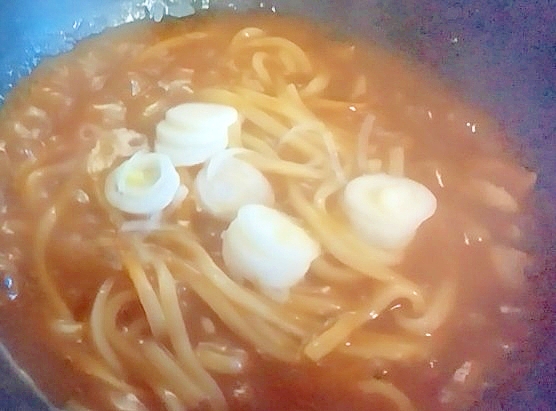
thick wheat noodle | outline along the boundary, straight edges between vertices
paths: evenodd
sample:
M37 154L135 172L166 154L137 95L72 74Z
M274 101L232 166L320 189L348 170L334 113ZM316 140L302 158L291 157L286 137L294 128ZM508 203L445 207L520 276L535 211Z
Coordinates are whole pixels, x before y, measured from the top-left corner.
M104 310L105 317L103 325L107 337L116 330L117 321L120 313L124 312L126 308L135 303L140 304L136 291L133 287L128 287L121 291L113 294L106 300ZM141 315L125 326L123 333L133 337L137 337L141 334L140 331L146 334L150 332L150 327L147 320ZM141 314L145 311L141 310Z
M134 337L138 339L142 336L147 335L150 331L150 327L148 322L145 318L141 317L136 319L126 326L126 334ZM133 298L136 298L135 294Z
M158 338L167 335L168 331L165 317L157 295L145 272L144 268L138 258L132 250L121 250L121 258L129 277L133 283L140 301L144 309L151 329L154 336Z
M253 327L257 329L259 333L272 342L280 351L280 355L284 358L289 358L288 362L299 362L299 354L301 347L300 340L292 338L288 335L278 328L270 324L261 317L254 313L245 312L244 316ZM307 338L307 335L302 338Z
M304 70L298 70L298 67L295 60L292 55L285 50L281 48L278 52L278 57L282 64L284 68L284 74L287 75L294 74L298 72L298 71L302 71ZM310 71L305 71L307 73Z
M241 86L246 88L258 91L264 91L265 87L258 78L253 78L253 77L252 73L246 72L242 74L241 80L239 83Z
M243 114L243 109L250 103L246 101L237 94L230 90L222 88L208 87L209 88L204 88L196 92L196 95L200 100L209 102L229 105L234 107Z
M238 31L232 38L229 44L229 51L233 52L237 51L237 48L242 46L241 42L242 43L248 42L254 38L258 38L266 36L266 33L261 29L257 27L247 27Z
M103 308L104 316L102 324L93 325L102 327L104 335L110 344L112 350L115 354L120 356L117 363L108 362L113 370L118 370L118 367L121 362L121 350L118 352L118 344L114 344L114 340L123 340L124 337L136 337L135 333L120 330L118 326L118 317L125 307L138 300L135 290L131 288L110 295L104 302L104 306ZM133 352L133 356L136 361L139 357L137 353ZM132 355L132 351L126 351L128 355ZM109 361L113 359L110 357L105 359Z
M242 126L241 121L237 121L228 127L228 136L229 140L228 143L228 147L232 148L237 147L242 147L241 135L242 129L241 131Z
M464 192L473 199L478 201L503 213L518 213L520 206L518 200L503 187L485 179L477 178L473 178L467 183L468 187Z
M184 411L184 405L177 396L173 393L166 390L161 387L158 387L156 393L163 403L166 411Z
M310 166L317 165L325 168L328 172L333 171L336 179L343 183L348 172L343 170L339 162L339 158L337 146L331 133L324 124L316 122L300 123L294 126L285 134L279 139L279 145L286 145L296 150L311 160L306 164ZM325 151L322 146L326 149Z
M427 297L427 303L425 309L418 313L419 315L402 310L397 310L393 313L395 321L399 326L409 332L419 335L426 335L434 331L443 324L448 317L454 307L457 298L458 284L457 278L460 268L456 265L451 257L455 252L451 243L446 243L442 251L435 256L439 269L443 274L439 283ZM452 215L439 213L438 218L442 223L439 235L445 234L441 231L447 230L452 222Z
M196 252L197 261L200 270L212 284L222 290L229 299L245 309L249 312L256 312L258 316L273 324L287 333L300 337L306 335L306 328L312 326L312 321L296 312L292 313L285 310L283 306L238 284L230 279L214 262L202 247L197 247L195 242L189 245L197 248Z
M36 168L26 176L24 186L24 194L27 201L34 206L39 202L44 201L40 197L41 193L41 189L38 187L45 186L44 181L55 181L55 175L62 173L66 173L75 169L80 160L76 160L75 158L70 158L72 159L59 163L51 164Z
M203 400L207 400L206 393L203 392L191 378L177 363L175 358L164 348L154 341L146 340L141 345L141 350L145 357L149 362L152 368L156 369L160 375L162 375L165 383L189 408L193 408L199 405Z
M307 123L303 124L299 124L294 126L281 136L278 142L279 145L286 145L293 148L311 160L309 164L317 164L321 165L325 164L328 158L321 148L320 148L306 137L311 133L314 137L316 134L311 123Z
M343 168L340 159L340 151L338 150L338 146L331 131L326 128L320 134L326 148L330 162L330 167L334 173L338 181L342 183L347 183L346 173Z
M247 119L264 131L270 134L275 138L279 138L283 135L288 131L288 127L279 121L274 118L264 111L258 108L252 107L246 107L244 112L246 119Z
M319 361L324 357L336 349L342 344L346 343L351 333L371 319L373 319L374 311L368 312L345 312L339 315L337 320L334 325L322 333L311 339L304 348L305 355L315 362Z
M298 70L303 73L310 73L312 70L312 65L306 54L298 45L287 39L282 37L255 37L249 39L241 44L233 44L234 48L238 47L245 48L277 48L281 51L287 52L287 53L296 64L295 65Z
M307 295L296 292L291 292L288 304L292 305L296 310L313 314L319 316L327 316L335 314L342 309L343 301L338 301L338 299L327 295Z
M58 220L58 216L64 213L70 202L78 185L79 173L76 173L73 177L69 179L61 189L55 200L51 204L41 217L38 223L33 244L33 260L37 278L48 300L50 301L58 319L73 320L73 314L62 297L57 287L47 266L46 259L46 251L52 232Z
M291 106L295 108L295 116L290 118L298 120L294 124L293 130L297 127L307 132L311 132L318 136L318 140L323 141L328 152L328 157L333 163L333 169L336 170L336 174L341 174L341 168L338 162L340 155L347 161L350 156L349 152L353 152L354 148L350 147L346 150L342 145L348 144L352 137L351 135L346 133L342 128L325 124L324 120L319 119L310 109L307 104L311 99L304 100L300 94L296 85L290 83L286 87L284 91L279 97L283 100L286 106ZM283 140L287 139L284 136Z
M105 312L104 325L107 337L110 341L111 346L119 356L119 361L125 364L126 375L131 376L135 379L139 378L152 388L154 392L158 392L158 384L165 379L162 374L157 375L156 371L143 355L140 349L139 341L129 342L127 338L132 337L131 333L120 331L117 325L117 317L122 308L131 302L136 300L135 293L128 289L113 295L106 301ZM96 373L95 376L109 383L112 381L122 379L105 369L103 374ZM133 389L121 389L120 392L133 392ZM122 382L126 387L128 383Z
M138 55L134 61L136 63L140 63L144 61L154 57L158 57L166 53L172 49L180 47L184 47L187 43L207 36L208 34L201 32L193 32L189 33L184 33L177 36L171 37L158 42L152 46L148 47Z
M302 106L300 105L294 105L285 100L284 95L276 97L260 92L242 87L238 87L233 89L235 93L259 108L279 115L290 120L292 125L304 122L317 121L316 117Z
M338 180L345 183L346 179L345 172L341 165L338 146L331 131L321 122L308 121L298 124L290 129L288 133L283 135L280 140L281 144L287 143L303 150L311 158L327 158L325 164L329 165ZM311 143L304 139L299 138L293 138L294 130L310 133L323 143L327 156L322 155L322 150L320 150ZM315 151L320 154L320 156L315 153Z
M280 158L273 147L264 139L259 137L256 137L252 134L248 132L244 131L241 133L242 146L246 148L254 151L269 158L279 159Z
M354 85L353 90L350 97L351 100L354 100L365 95L367 91L367 83L366 76L362 74L357 77L357 79Z
M46 162L46 160L27 159L20 164L13 172L13 181L14 187L19 188L24 188L27 183L28 176L36 170L42 168ZM5 150L0 143L0 153L4 153ZM22 190L22 194L25 195L25 190Z
M242 111L242 114L255 125L267 132L276 138L279 138L288 131L288 127L268 114L268 113L252 105L235 93L222 89L208 88L210 89L204 89L198 92L199 98L212 102L230 105L235 107Z
M105 384L113 388L122 392L128 392L132 393L136 391L134 387L123 380L120 375L115 375L114 370L110 368L110 365L103 362L103 358L94 357L87 353L77 351L73 352L69 348L68 358L72 358L71 359L76 368L80 368L85 373L92 376L101 381Z
M337 179L340 183L347 183L347 179L346 174L341 164L339 153L335 139L331 132L327 128L321 134L330 159L331 168L335 175Z
M165 389L159 388L158 393L159 396L162 400L166 407L166 411L184 411L184 405L182 401L173 393Z
M211 309L232 331L246 340L259 350L268 354L280 360L288 362L297 361L297 356L286 350L282 349L276 341L270 339L253 326L252 322L247 321L244 315L244 311L232 304L221 291L213 286L202 274L185 264L180 260L176 259L173 265L173 270L174 274L187 283L195 292L198 296L208 304Z
M268 53L264 52L257 52L253 54L252 61L252 65L253 69L257 75L262 84L267 87L273 84L273 82L269 73L264 64L264 60L268 57Z
M183 369L191 373L194 379L200 387L207 395L211 404L215 410L221 410L226 408L226 403L222 392L214 380L202 366L191 346L190 339L185 324L185 320L179 306L179 301L176 289L175 280L165 264L161 261L154 257L150 258L158 276L159 293L161 305L165 315L169 336L177 358L181 364Z
M382 160L377 158L373 158L368 160L366 169L367 173L378 173L382 171Z
M373 247L366 244L327 214L315 209L311 205L304 197L299 187L289 184L289 193L290 203L296 211L305 221L326 249L337 259L349 267L357 270L371 278L386 282L395 282L408 283L409 281L389 268L386 264L392 264L396 262L397 256L385 251Z
M327 72L322 72L315 77L310 81L309 81L305 87L300 90L299 94L304 97L314 97L322 93L326 89L330 82L330 74Z
M302 326L303 323L296 316L287 313L270 301L265 301L264 297L258 295L236 283L227 276L214 262L204 249L195 241L183 233L167 233L171 238L174 244L183 248L191 254L198 268L210 282L232 301L250 311L255 312L277 326L281 328L286 332L299 336L307 334Z
M241 355L233 352L231 353L223 351L211 346L215 344L207 343L199 343L196 349L196 354L205 368L220 374L238 375L244 371L246 357L247 353L242 350Z
M122 308L136 299L135 293L128 289L111 296L106 302L105 313L104 326L106 330L106 334L113 348L119 356L119 360L126 365L126 374L134 379L140 379L153 389L152 390L159 394L167 389L160 390L160 384L165 383L171 390L176 388L172 383L172 378L175 377L177 365L168 364L168 357L163 355L161 362L155 363L154 361L160 360L160 356L153 355L149 358L142 348L146 343L142 340L128 341L128 337L136 337L130 333L120 331L117 325L117 317ZM202 395L198 392L195 398L187 398L188 403L196 406L201 399ZM180 392L180 387L175 391ZM156 350L150 351L156 354ZM160 399L164 402L164 397ZM170 369L170 375L167 374Z
M386 334L370 330L358 329L350 336L348 343L341 345L337 350L346 355L358 357L362 359L382 359L390 361L398 361L411 362L424 360L430 351L430 344L427 344L427 337L419 338L397 334Z
M272 158L253 152L249 153L241 153L237 156L243 159L258 169L266 173L279 175L290 178L313 179L320 179L324 178L324 174L322 171L310 166L290 161L277 158Z
M396 405L398 411L416 411L411 401L405 393L404 393L391 382L375 379L371 380L361 381L356 385L364 392L371 394L376 394L387 398Z
M114 284L115 280L114 278L108 278L101 286L93 303L90 316L90 326L92 339L98 351L104 359L113 369L117 374L121 375L123 372L123 367L114 351L110 345L108 338L106 337L104 324L105 318L105 305Z
M367 114L364 119L359 132L357 140L357 149L356 153L357 159L357 163L359 170L363 173L367 172L368 166L368 155L370 138L373 131L375 121L376 117L372 115Z
M448 317L452 310L456 299L457 287L457 282L452 278L445 278L430 302L429 301L424 313L418 317L404 316L402 312L396 312L395 317L396 323L404 329L419 335L423 335L433 332L441 326Z
M62 318L68 320L72 320L73 316L69 308L60 294L57 286L54 282L47 267L46 260L46 246L49 240L52 230L56 224L58 217L57 215L59 210L55 206L51 206L47 210L40 218L34 241L34 246L33 259L36 272L36 276L46 296L57 315L57 318Z
M339 266L329 262L325 256L320 256L312 262L311 266L310 275L313 275L328 283L337 284L353 284L367 276L349 267L343 266Z
M326 212L327 206L327 199L332 195L344 187L344 183L336 178L329 178L322 183L315 191L313 198L313 203L316 209L320 210L322 212Z
M212 285L204 275L197 269L184 262L181 256L174 255L173 253L164 253L167 260L172 263L174 275L181 275L182 279L190 284L190 285L201 298L206 297L205 300L228 326L233 329L237 326L242 327L245 319L250 318L250 321L245 323L249 332L243 334L245 338L264 351L270 352L263 347L286 345L293 347L297 346L293 342L293 337L291 337L283 331L266 324L264 319L258 313L256 309L253 313L241 307L233 305L224 295L220 294L220 290ZM285 358L289 361L293 361L293 357L286 352L277 355L277 358ZM266 332L257 331L261 326L265 328ZM255 322L260 326L254 327ZM218 308L222 307L219 314Z
M136 347L143 338L137 338L136 333L130 332L118 325L118 317L127 305L138 300L136 292L132 287L130 288L113 294L107 299L105 307L105 313L104 326L106 335L109 340L112 347L119 356L121 361L127 365L133 364L135 367L140 368L142 364L146 364ZM146 330L150 331L150 326L148 325Z
M128 360L127 365L134 380L143 382L145 388L149 387L163 404L166 404L168 397L173 396L177 404L179 404L179 411L196 407L187 407L188 402L192 404L196 401L203 401L203 399L193 398L184 398L183 394L180 395L180 388L178 384L170 380L176 376L167 374L164 366L169 363L153 363L154 358L148 358L143 350L143 343L139 344L129 345L128 350L136 351L140 356L140 362L132 362ZM177 367L175 363L173 367Z
M381 287L372 298L361 307L353 311L348 311L339 315L335 323L329 328L319 335L315 337L305 346L304 351L306 355L314 361L318 361L323 357L331 352L341 344L346 342L351 334L357 329L367 322L376 318L395 301L403 299L408 299L412 304L414 310L419 311L423 309L424 303L415 296L412 290L397 284Z
M54 319L54 320L51 324L50 329L59 334L65 336L69 338L82 338L85 326L86 325L82 322L74 320L67 321L67 320Z
M403 146L396 146L398 147L391 148L389 152L388 170L388 174L399 177L404 177L404 160L405 154Z
M315 123L321 123L321 121L307 106L301 95L299 93L298 88L295 84L289 83L285 88L284 92L280 96L286 105L290 105L296 108L298 112L297 117L292 117L302 120L306 121L310 119Z
M118 354L122 362L126 364L127 375L132 376L133 379L139 379L152 388L153 392L159 394L168 389L175 391L178 395L184 392L183 388L179 383L172 380L178 374L183 378L183 373L177 364L167 355L157 356L156 353L160 354L160 350L150 350L154 354L149 358L143 350L143 348L147 342L143 339L131 341L127 340L132 336L125 332L120 331L117 325L117 317L122 307L130 301L129 296L129 289L114 295L107 301L106 308L106 333L114 349ZM196 406L204 394L191 383L191 390L195 393L194 398L180 396L180 399ZM187 383L188 377L182 380ZM162 358L161 362L154 362L159 360ZM160 384L164 384L162 390ZM150 342L152 345L157 343Z

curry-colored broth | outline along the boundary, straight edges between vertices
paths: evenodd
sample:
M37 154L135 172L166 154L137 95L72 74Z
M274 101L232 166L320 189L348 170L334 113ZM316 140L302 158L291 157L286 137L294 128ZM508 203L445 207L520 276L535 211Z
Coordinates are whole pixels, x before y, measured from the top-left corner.
M518 370L508 359L523 349L528 331L528 291L519 278L502 279L489 255L491 245L500 243L520 249L527 249L529 193L535 178L521 167L508 149L502 132L491 119L465 105L425 71L373 46L333 38L332 34L292 17L253 15L224 15L126 25L80 43L72 53L47 60L15 89L6 103L0 118L0 134L5 144L0 152L0 165L5 177L0 188L6 202L0 241L2 272L12 274L19 291L14 301L0 300L1 335L12 353L55 403L61 405L71 398L95 409L106 409L103 385L74 366L73 359L80 352L95 352L90 341L68 341L51 331L51 312L34 277L32 245L40 215L45 212L41 199L56 196L64 179L72 178L72 168L45 180L40 192L27 193L15 173L24 164L56 163L55 159L77 158L95 145L81 126L111 127L92 105L122 101L127 109L125 126L151 136L166 107L194 99L194 91L209 86L231 86L236 79L221 57L234 34L243 27L255 26L297 42L313 60L333 68L326 96L329 100L348 101L354 84L361 73L367 77L367 93L339 108L313 107L316 114L335 126L349 130L355 146L362 115L352 107L365 103L384 127L397 133L393 140L405 147L405 173L426 185L438 197L438 213L418 231L398 271L425 287L433 287L449 275L457 280L457 303L442 327L422 340L430 347L428 359L414 363L367 360L331 354L318 363L283 364L260 355L246 345L250 358L246 372L236 377L217 377L232 410L340 410L391 409L387 399L357 391L355 382L368 377L384 378L401 388L420 410L451 410L470 407L488 385L501 383ZM59 219L47 250L47 263L56 273L56 283L78 320L86 320L98 288L107 277L118 273L109 254L85 245L111 224L96 203L76 201ZM491 180L518 200L521 211L511 214L484 205L480 194L465 189L473 177ZM211 34L181 47L178 54L144 57L145 46L195 30ZM207 249L215 251L222 225L201 214L191 223ZM191 293L187 309L196 313L188 326L193 342L203 333L196 319L206 316L219 323L206 305ZM355 302L367 295L371 282L359 281L343 289ZM192 79L185 87L165 90L163 83L190 75ZM51 121L38 124L28 112L33 106L43 110ZM392 327L389 313L380 317L373 329L388 332ZM459 383L453 376L467 361L471 365L468 375ZM378 142L376 156L385 155L392 141ZM145 399L147 407L161 407L155 398ZM88 77L97 65L99 76ZM230 332L224 337L237 340Z

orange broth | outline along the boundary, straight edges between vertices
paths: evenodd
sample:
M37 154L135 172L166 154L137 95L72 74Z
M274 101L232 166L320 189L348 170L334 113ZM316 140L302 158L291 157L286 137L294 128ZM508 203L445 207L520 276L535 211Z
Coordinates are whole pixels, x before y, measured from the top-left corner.
M430 335L416 337L430 348L427 359L407 363L330 354L316 364L306 359L297 364L284 364L261 355L226 330L223 334L249 352L248 366L240 376L216 376L232 411L247 410L385 410L396 409L386 398L358 391L356 382L368 377L390 380L405 393L419 410L452 410L471 407L488 387L500 385L522 371L523 362L514 359L527 348L531 302L521 265L505 277L490 257L493 245L531 252L531 192L535 175L525 170L509 150L505 137L494 121L465 104L425 70L372 45L334 38L334 34L295 18L249 14L245 15L201 16L179 20L167 19L160 23L139 22L113 29L78 44L73 52L46 60L36 71L13 90L0 115L0 134L5 144L0 152L0 168L5 178L0 189L5 201L0 238L0 262L3 274L10 270L18 288L17 299L0 302L1 335L11 352L55 404L62 405L71 399L97 410L109 409L103 385L73 363L79 352L95 353L90 340L69 341L51 330L52 312L34 275L32 245L40 215L46 212L41 199L57 195L64 181L72 177L71 164L66 171L55 172L40 185L42 192L26 192L16 171L42 164L57 164L87 152L95 145L86 127L111 128L116 122L151 137L166 108L195 98L195 91L209 86L232 86L237 79L222 57L232 36L243 27L255 26L298 43L315 62L331 68L327 100L354 102L333 108L313 106L314 113L335 127L349 131L355 145L362 118L358 105L367 107L394 137L373 141L372 155L385 158L389 148L401 144L405 150L405 174L427 186L438 197L438 212L421 227L397 270L426 289L438 285L449 271L458 284L455 306L442 326ZM47 249L47 265L56 273L56 284L78 320L86 322L97 290L114 271L113 256L85 244L111 225L97 203L77 200L59 217ZM483 195L469 184L472 179L486 179L507 192L519 203L519 212L506 212L484 202ZM191 224L206 248L218 262L218 237L225 226L200 212ZM149 45L195 31L208 32L212 35L177 46L181 52L144 54ZM196 312L193 318L210 317L217 325L219 320L197 296L185 290L188 312ZM123 119L101 116L94 105L122 102L127 111ZM353 302L364 297L372 282L358 281L342 290ZM372 330L392 331L390 312L377 319ZM352 99L352 88L362 74L367 80L365 93ZM188 326L192 341L198 341L204 330L195 320ZM141 399L153 410L162 409L160 402L147 396ZM33 106L46 114L45 118L33 116ZM270 181L282 191L278 177ZM184 82L169 85L176 77Z

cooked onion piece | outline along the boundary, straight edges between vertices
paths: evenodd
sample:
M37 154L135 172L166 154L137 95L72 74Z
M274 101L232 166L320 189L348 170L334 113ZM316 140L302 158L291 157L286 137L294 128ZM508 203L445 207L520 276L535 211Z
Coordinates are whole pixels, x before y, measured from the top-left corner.
M239 209L237 216L223 233L222 255L225 263L232 275L246 279L260 286L263 290L286 291L302 279L308 270L311 263L320 253L320 245L309 236L305 230L293 222L286 214L266 206L257 204L248 204Z
M141 151L135 154L112 171L108 176L105 182L105 195L109 203L116 208L129 214L153 214L161 211L172 202L180 186L180 178L169 157L160 153L150 153Z
M274 194L271 184L259 170L248 163L233 156L239 151L235 149L229 149L217 154L208 161L197 175L195 185L201 208L217 218L230 221L234 218L241 207L247 204L262 204L268 206L272 206L274 202Z
M404 247L412 239L420 225L434 214L436 210L436 199L433 193L425 186L413 180L403 177L396 177L382 173L360 176L350 181L345 188L343 198L343 207L351 224L361 237L373 245L388 249L398 249Z
M148 141L147 137L133 130L125 128L119 128L104 132L100 128L89 126L93 129L89 132L99 133L99 137L94 148L91 151L87 159L87 170L91 175L101 172L110 168L117 159L132 156L135 152L149 150Z
M230 106L208 103L186 103L173 107L167 111L165 117L156 127L156 134L155 151L166 154L170 157L175 166L189 166L203 163L212 156L228 146L230 128L239 121L239 115L236 109Z

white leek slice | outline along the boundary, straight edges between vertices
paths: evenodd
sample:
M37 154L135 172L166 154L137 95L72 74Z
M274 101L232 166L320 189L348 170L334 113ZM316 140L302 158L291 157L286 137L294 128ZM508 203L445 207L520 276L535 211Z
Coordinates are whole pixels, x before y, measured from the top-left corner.
M167 111L165 116L167 121L172 124L179 127L196 129L214 126L220 126L227 127L238 121L239 116L237 110L233 107L221 104L196 102L194 103L185 103L171 108Z
M167 144L160 142L155 142L155 152L167 155L171 160L172 164L177 167L201 164L217 153L225 149L227 145L227 139L225 142L217 141L210 144L185 147L171 144Z
M256 204L248 204L239 209L237 216L222 235L222 254L224 261L232 276L246 279L266 290L273 290L278 291L287 290L301 280L308 270L311 263L320 253L320 246L305 230L292 221L288 215L267 206Z
M208 103L186 103L174 107L168 110L165 115L165 119L156 125L156 134L155 151L164 153L170 156L175 166L189 166L203 163L216 153L225 149L228 145L229 141L230 127L239 122L239 114L235 108L224 105Z
M156 125L157 143L172 145L179 147L201 147L218 142L225 148L228 142L228 128L217 125L213 127L208 125L203 128L186 128L175 125L167 121L162 121Z
M274 203L274 194L271 184L261 172L250 164L233 156L244 149L229 149L217 154L210 159L196 176L195 185L200 207L219 219L231 221L236 216L238 209L247 204L262 204L271 207Z
M403 177L396 177L383 173L360 176L350 181L345 188L343 196L343 207L348 219L353 227L363 239L376 246L387 249L400 249L409 243L422 223L433 215L436 210L437 201L433 193L425 186L413 180Z
M161 211L172 202L180 186L180 178L169 157L160 153L141 152L136 153L120 165L109 174L105 182L105 195L109 203L116 208L127 213L136 214L151 214Z

